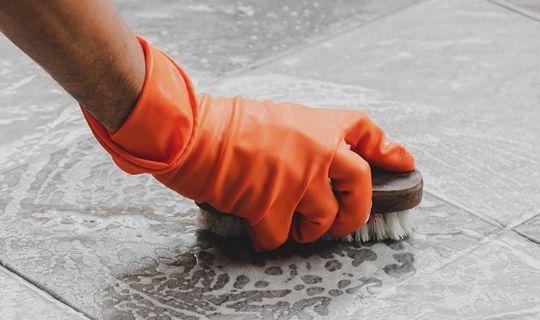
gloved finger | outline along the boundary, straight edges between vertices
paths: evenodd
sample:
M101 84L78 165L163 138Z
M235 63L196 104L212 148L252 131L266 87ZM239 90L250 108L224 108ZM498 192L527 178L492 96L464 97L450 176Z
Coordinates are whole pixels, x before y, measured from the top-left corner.
M382 169L390 171L405 172L412 171L415 167L415 163L414 159L408 150L400 144L393 142L390 143L386 141L384 132L368 117L362 113L359 119L353 127L349 130L345 136L345 141L351 146L351 150L358 154L369 163Z
M313 242L323 235L332 225L334 221L339 208L338 202L333 192L329 181L327 175L320 175L320 178L312 182L296 210L293 220L290 232L290 238L295 241L302 243Z
M345 143L341 143L330 166L329 175L332 180L335 193L339 203L339 210L332 226L327 232L333 236L340 237L345 236L353 232L366 223L369 218L371 207L372 195L371 172L369 164L357 154L351 151Z
M257 252L274 249L280 246L287 241L294 213L293 211L290 212L283 208L279 208L279 204L268 211L261 220L254 225L249 225L248 228L252 241L253 248Z

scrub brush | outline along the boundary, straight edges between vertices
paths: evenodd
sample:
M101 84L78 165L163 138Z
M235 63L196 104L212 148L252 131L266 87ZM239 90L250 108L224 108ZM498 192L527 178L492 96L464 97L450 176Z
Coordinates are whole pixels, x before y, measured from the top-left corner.
M423 181L420 172L416 170L408 173L400 173L384 171L372 167L372 183L373 189L371 214L368 222L350 235L343 237L333 237L327 234L323 235L319 240L323 241L366 242L372 240L379 241L389 239L398 241L405 238L412 232L411 209L415 207L421 202L423 190ZM234 238L249 237L242 220L236 216L222 213L206 203L196 203L202 209L199 218L200 228L226 238Z

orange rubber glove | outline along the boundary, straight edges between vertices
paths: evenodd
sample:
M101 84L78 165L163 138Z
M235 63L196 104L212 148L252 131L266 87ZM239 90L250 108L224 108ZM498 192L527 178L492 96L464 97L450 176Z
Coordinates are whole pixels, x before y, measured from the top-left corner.
M131 174L150 173L163 184L184 196L199 202L206 202L222 212L229 212L246 219L255 251L277 248L289 238L298 242L312 242L328 231L332 236L344 236L356 230L368 220L372 198L370 164L390 171L410 171L414 169L414 159L400 144L386 144L383 132L364 113L354 110L315 109L296 104L248 100L241 97L227 98L213 98L208 95L197 96L185 72L170 58L143 40L139 39L146 56L146 76L143 90L133 111L120 129L114 133L109 132L87 112L83 110L86 119L95 136L120 168Z

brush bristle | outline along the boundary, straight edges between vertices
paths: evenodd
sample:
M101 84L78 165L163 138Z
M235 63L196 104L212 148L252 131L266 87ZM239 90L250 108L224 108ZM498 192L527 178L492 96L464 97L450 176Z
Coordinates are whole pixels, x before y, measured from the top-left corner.
M408 234L411 234L412 232L412 223L411 214L410 210L406 210L408 211L403 211L398 213L398 217L400 224L405 232Z
M398 213L396 212L393 212L389 213L384 216L387 227L388 233L387 231L388 237L389 238L395 240L400 240L407 236L407 233L403 228L398 217Z
M370 231L369 221L368 221L356 232L354 233L359 235L359 237L358 237L360 241L358 242L368 242L370 239L370 234L369 229Z
M318 241L331 241L354 242L359 243L371 241L371 240L378 241L389 239L397 241L402 240L412 233L412 228L411 213L409 209L408 211L386 213L384 214L371 214L368 221L356 231L351 234L344 237L333 237L327 234L322 236ZM199 216L199 222L201 229L209 231L217 235L227 238L240 238L248 236L244 225L240 219L232 215L217 214L207 212L201 209L201 213Z
M372 221L370 230L372 234L373 239L380 241L385 239L388 237L388 233L386 224L381 214L375 214L370 216L370 221Z

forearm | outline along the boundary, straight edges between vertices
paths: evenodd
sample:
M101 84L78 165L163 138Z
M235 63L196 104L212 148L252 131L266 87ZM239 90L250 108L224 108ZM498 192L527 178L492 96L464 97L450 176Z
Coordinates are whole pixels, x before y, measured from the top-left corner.
M134 34L120 17L119 18L109 0L53 0L49 1L31 0L0 0L0 30L13 42L41 66L72 96L109 130L113 132L117 130L130 113L139 95L144 81L145 65L143 53Z

